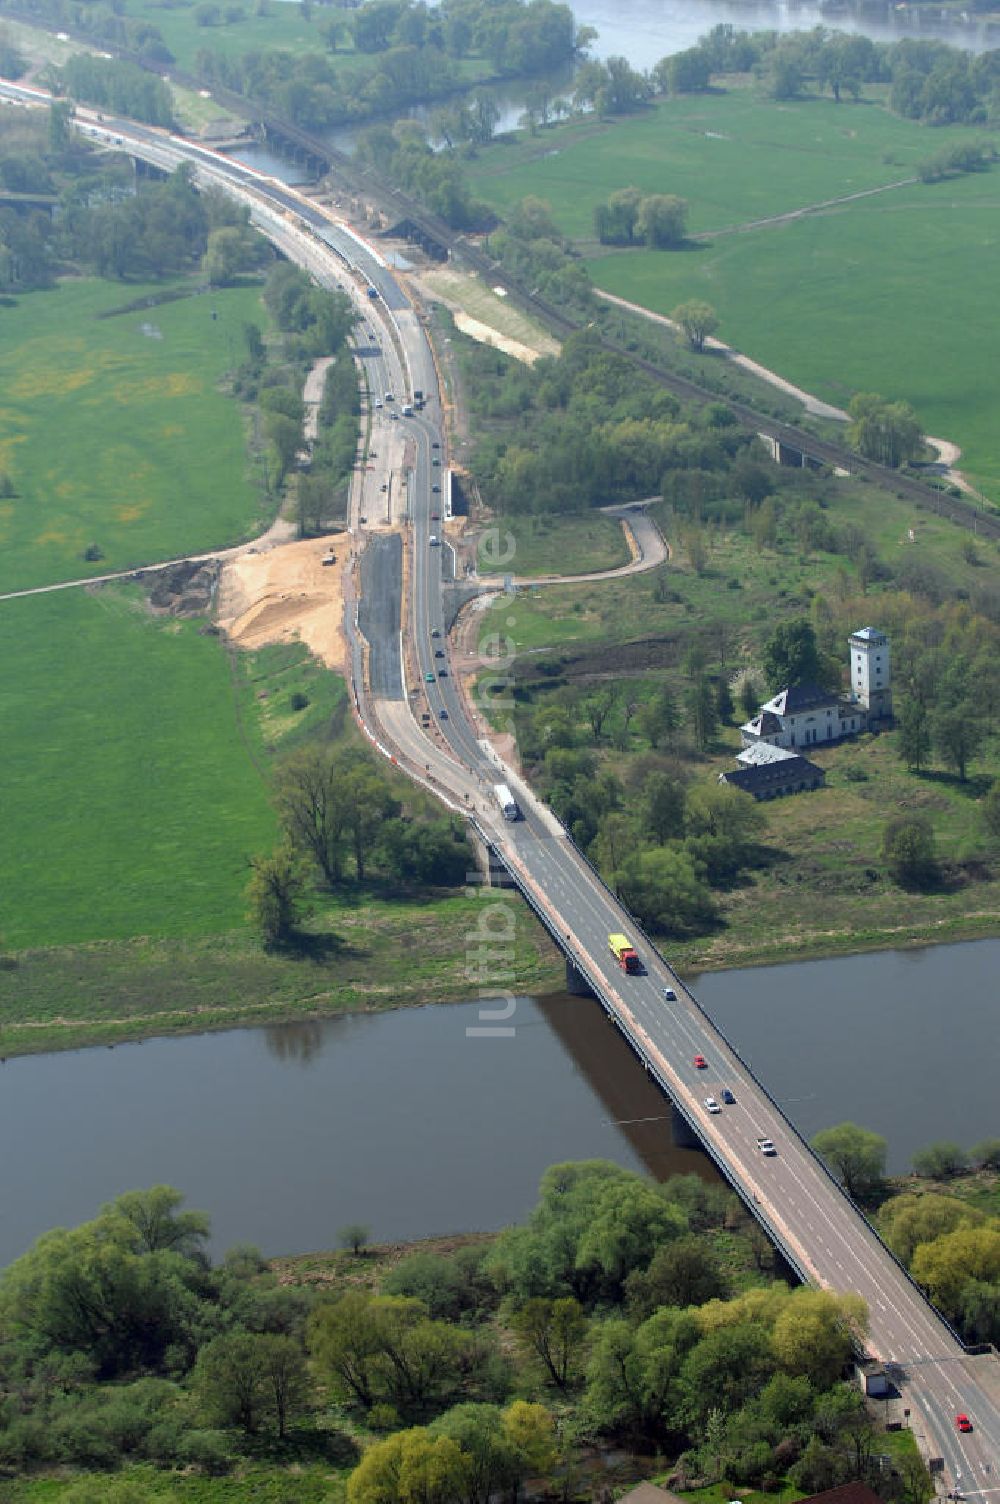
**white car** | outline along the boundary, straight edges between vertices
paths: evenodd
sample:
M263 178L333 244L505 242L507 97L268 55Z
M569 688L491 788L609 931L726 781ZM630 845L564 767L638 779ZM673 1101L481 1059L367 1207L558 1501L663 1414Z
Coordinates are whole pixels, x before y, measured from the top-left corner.
M705 1107L710 1114L719 1114L721 1111L719 1104L714 1097L708 1096L704 1102Z
M674 989L670 987L665 987L663 990L663 995L666 1001L676 1001L676 993Z
M436 534L431 534L429 538L429 546L434 547L439 546L439 540Z
M760 1137L757 1141L760 1152L767 1157L775 1156L777 1151L773 1142L770 1138L764 1137Z

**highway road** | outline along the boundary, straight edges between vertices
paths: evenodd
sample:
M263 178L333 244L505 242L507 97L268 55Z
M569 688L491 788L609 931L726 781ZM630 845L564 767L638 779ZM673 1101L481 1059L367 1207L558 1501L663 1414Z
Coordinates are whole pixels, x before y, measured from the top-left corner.
M192 160L200 179L219 183L251 206L254 219L281 248L328 286L342 286L356 298L362 317L357 350L371 394L367 465L352 502L351 524L360 545L379 522L373 508L394 474L407 473L405 519L400 529L409 564L403 627L376 619L369 630L397 635L408 699L394 692L371 699L360 679L360 649L354 648L355 694L369 733L404 766L473 816L482 835L493 843L523 892L721 1168L803 1278L828 1289L860 1293L869 1305L868 1352L900 1367L902 1393L924 1454L943 1459L942 1483L970 1498L1000 1493L1000 1386L996 1356L970 1358L807 1147L756 1078L579 853L556 819L478 737L449 658L441 590L451 571L450 548L440 542L447 487L443 431L433 359L423 331L381 256L294 191L191 144L133 124L83 113L82 127L164 166ZM646 971L641 977L623 974L608 951L607 935L622 929L633 938ZM490 785L503 776L523 804L524 820L505 823L489 796ZM391 416L416 386L429 395L426 410L406 419ZM710 1114L704 1099L720 1099L728 1087L736 1102ZM974 1430L961 1435L954 1424L957 1412L969 1413ZM759 1138L771 1138L777 1151L771 1158L760 1151ZM377 300L366 299L366 284L379 288ZM15 86L0 86L0 93L26 94Z

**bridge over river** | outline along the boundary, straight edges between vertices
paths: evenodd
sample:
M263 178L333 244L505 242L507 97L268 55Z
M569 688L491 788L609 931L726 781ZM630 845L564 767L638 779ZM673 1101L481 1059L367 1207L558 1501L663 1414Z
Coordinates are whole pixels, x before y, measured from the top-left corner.
M348 285L368 321L382 323L381 361L398 397L418 386L429 396L425 410L407 421L413 454L403 546L409 566L402 574L406 596L399 618L380 614L368 631L391 633L398 651L408 642L407 674L433 681L426 694L435 734L422 730L407 699L373 693L367 686L353 612L347 612L353 652L353 690L359 721L378 747L471 820L495 865L502 866L565 953L573 986L594 995L696 1137L804 1281L839 1292L858 1292L868 1304L868 1351L893 1365L924 1455L940 1460L940 1478L967 1497L1000 1492L1000 1368L995 1353L970 1355L805 1143L764 1087L583 857L559 822L482 739L456 673L440 678L434 652L446 629L442 548L428 546L434 532L433 453L445 441L440 394L434 390L434 365L423 328L379 253L304 197L189 142L125 121L79 111L78 126L163 167L192 160L199 174L253 205L255 223L327 285ZM641 976L621 972L607 947L610 932L630 934L645 968ZM504 822L488 794L499 777L512 786L526 815L520 822ZM40 92L0 84L7 97L42 103ZM975 1425L971 1435L956 1432L955 1413L967 1412ZM351 521L355 542L366 543L355 497ZM724 1088L735 1100L713 1114L704 1099L721 1101ZM773 1140L775 1154L762 1154L760 1139ZM382 294L373 304L365 296L370 285Z

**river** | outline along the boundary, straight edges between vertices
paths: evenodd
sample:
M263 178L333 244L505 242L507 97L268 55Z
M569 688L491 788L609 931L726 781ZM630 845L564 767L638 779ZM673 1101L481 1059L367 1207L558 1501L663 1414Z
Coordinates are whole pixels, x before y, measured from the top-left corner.
M477 1038L478 1005L439 1006L14 1059L0 1067L0 1206L0 1267L19 1254L45 1229L84 1220L125 1189L165 1182L183 1189L191 1205L211 1211L215 1254L238 1242L253 1242L269 1255L330 1247L347 1221L367 1222L377 1240L408 1239L453 1231L494 1229L527 1215L543 1169L558 1160L602 1157L653 1174L714 1173L703 1155L671 1145L669 1108L595 1002L562 996L519 1002L511 1038ZM1000 940L706 975L695 984L698 996L804 1133L850 1119L887 1135L893 1169L903 1169L914 1150L945 1136L966 1145L1000 1133L1000 1033L995 1022Z
M832 30L861 33L879 42L894 42L905 36L936 38L978 53L1000 45L1000 25L974 19L961 23L921 11L916 13L889 5L851 14L847 3L770 3L764 0L600 0L568 0L578 24L594 28L598 36L589 49L591 56L603 60L612 55L625 56L632 67L645 72L663 57L689 47L716 24L729 23L738 29L786 32L824 26ZM232 154L249 165L294 184L309 181L307 171L255 143L235 150ZM500 132L516 128L531 82L520 81L490 88L502 111L496 128ZM328 132L326 139L339 150L352 154L358 133L366 126L344 126ZM426 122L434 110L417 108L411 114ZM556 86L569 89L569 74Z

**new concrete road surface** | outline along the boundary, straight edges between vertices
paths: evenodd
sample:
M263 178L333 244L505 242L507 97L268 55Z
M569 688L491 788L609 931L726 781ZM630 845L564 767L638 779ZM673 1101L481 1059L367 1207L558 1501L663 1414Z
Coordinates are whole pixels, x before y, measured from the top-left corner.
M858 1292L869 1305L870 1327L866 1345L871 1354L900 1365L902 1395L925 1456L942 1458L939 1484L968 1498L1000 1493L1000 1417L995 1356L971 1360L784 1117L763 1087L598 878L553 818L511 772L507 778L523 802L526 818L510 825L492 808L488 789L498 779L497 754L479 744L446 656L442 600L442 547L430 541L439 531L434 455L443 459L441 419L430 352L417 318L400 305L385 260L342 230L335 236L325 215L308 200L204 149L123 120L101 121L92 112L80 111L78 125L159 164L193 160L200 179L214 181L251 206L256 221L287 252L329 286L341 281L363 298L365 280L378 287L377 314L389 377L408 393L416 385L432 396L425 412L405 421L413 446L407 546L412 550L407 621L419 673L433 674L424 703L434 736L425 736L401 700L382 701L398 760L426 782L429 770L452 805L472 809L481 828L494 843L525 894L734 1185L804 1277L833 1290ZM621 973L608 950L608 934L621 930L632 937L646 970L640 977ZM704 1100L728 1087L736 1099L718 1114L707 1113ZM961 1435L954 1426L957 1412L968 1413L974 1430ZM774 1156L761 1153L760 1138L774 1140ZM24 95L16 85L0 91ZM368 703L361 685L358 703Z

